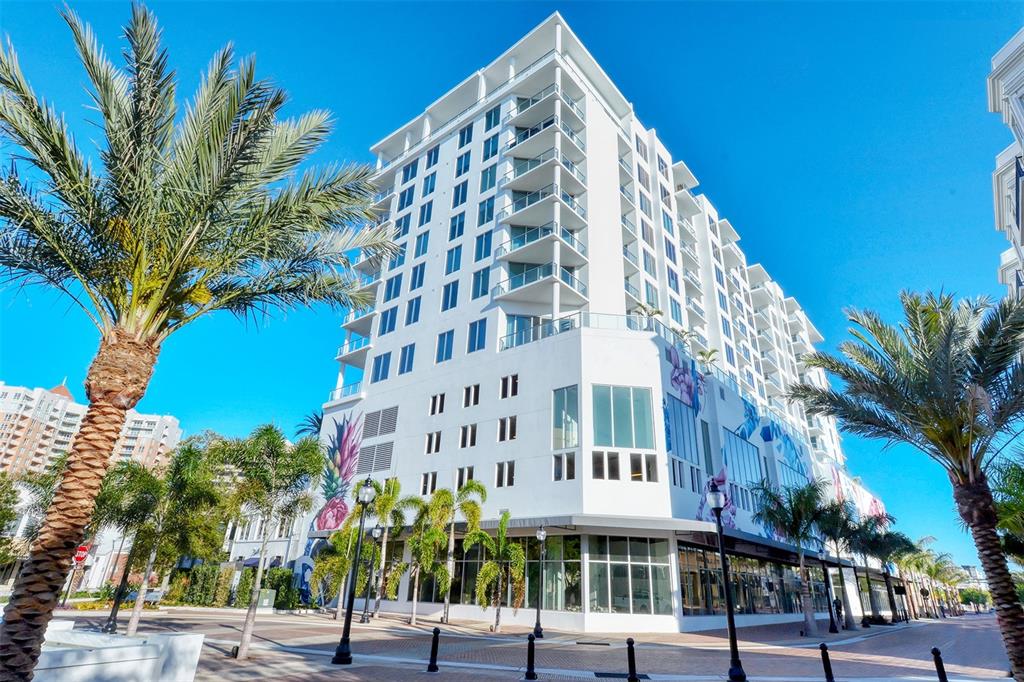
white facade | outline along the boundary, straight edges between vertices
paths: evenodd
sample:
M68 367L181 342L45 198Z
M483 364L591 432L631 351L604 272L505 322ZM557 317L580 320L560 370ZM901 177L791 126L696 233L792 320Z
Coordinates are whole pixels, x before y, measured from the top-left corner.
M489 528L508 509L516 535L529 536L543 523L564 559L546 572L544 621L553 626L595 631L690 630L723 627L724 618L713 603L714 524L703 499L712 476L730 492L725 520L729 546L748 585L741 598L740 624L799 620L791 599L795 583L788 567L758 565L758 557L787 564L795 554L753 521L751 487L763 477L785 485L822 477L833 482L833 493L853 500L863 513L879 512L882 504L847 474L834 422L810 418L783 398L787 387L800 380L825 382L822 372L805 368L800 358L822 339L794 298L786 295L762 265L749 265L737 232L705 196L693 194L697 179L646 126L557 13L489 65L478 71L377 145L380 220L394 225L404 254L384 265L365 259L356 264L377 304L344 318L338 382L325 407L324 437L339 446L331 491L350 499L350 485L364 477L398 478L405 494L424 494L474 478L488 486L483 525ZM339 517L324 508L302 531L316 538L327 535ZM474 604L458 603L453 617L492 618ZM713 349L718 355L708 367L691 359ZM407 585L392 608L407 609ZM431 614L440 604L428 602L419 609ZM533 622L522 609L515 619Z
M996 156L996 168L993 174L995 228L1006 235L1009 246L1000 256L998 275L1000 283L1007 287L1008 294L1019 297L1024 295L1024 222L1021 215L1022 193L1022 180L1024 176L1024 164L1022 160L1022 142L1024 138L1024 29L1022 29L992 58L992 73L988 77L988 102L990 112L1001 114L1003 121L1013 134L1014 142Z

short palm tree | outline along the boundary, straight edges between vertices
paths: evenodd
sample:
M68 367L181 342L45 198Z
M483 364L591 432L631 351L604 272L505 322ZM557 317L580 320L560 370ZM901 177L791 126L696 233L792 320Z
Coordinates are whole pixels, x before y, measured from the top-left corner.
M400 481L396 476L385 480L383 484L373 483L379 490L373 502L373 514L382 529L380 545L381 565L377 575L376 596L373 612L374 616L378 615L391 571L401 562L401 557L389 563L387 552L391 533L400 533L406 524L406 511L417 509L420 498L413 496L402 497Z
M844 430L871 438L910 445L941 466L949 478L959 514L970 529L996 605L997 618L1015 678L1024 679L1024 610L1019 603L997 531L998 520L988 477L993 462L1024 427L1024 366L1020 361L1024 331L1024 301L1007 299L995 304L984 299L956 301L949 295L902 293L903 322L894 327L875 313L848 309L854 339L839 344L840 356L816 352L803 356L807 365L822 368L843 382L836 390L801 383L790 390L790 397L803 403L808 413L834 416Z
M412 606L410 620L411 625L416 625L420 585L423 578L432 576L441 592L446 591L450 583L450 576L444 562L440 560L441 552L445 542L445 510L439 503L437 498L433 496L428 502L416 497L414 520L407 540L410 556L408 564L412 590Z
M850 550L849 543L853 528L854 508L851 502L835 500L823 506L819 511L818 518L816 523L819 535L824 544L834 550L837 561L840 565L839 576L840 591L843 608L844 628L854 630L859 628L852 614L851 604L842 568L842 554Z
M893 622L899 620L899 613L896 602L889 566L902 556L910 554L916 550L914 543L905 534L883 527L870 535L865 549L868 555L878 560L881 565L890 607L891 618Z
M797 548L801 586L801 602L804 619L804 636L812 636L818 633L810 587L810 576L805 560L806 548L817 539L817 520L824 503L825 481L813 481L801 486L790 486L776 487L768 481L762 481L753 491L758 501L758 508L753 517L758 524L770 526L779 537L793 544Z
M509 585L512 589L511 605L515 610L522 604L525 594L525 574L526 556L522 545L507 535L510 513L505 510L500 518L494 538L480 528L467 534L463 542L464 549L468 550L474 546L480 545L484 552L484 561L477 575L476 590L476 602L485 609L489 603L495 606L495 621L493 627L494 632L500 632L501 622L501 607Z
M485 486L481 482L471 479L455 492L448 489L439 489L435 493L438 503L442 508L442 512L447 516L447 526L448 540L446 565L449 576L454 575L455 525L459 514L465 519L468 533L479 528L479 522L482 511L482 504L486 502L487 494ZM451 590L451 585L449 580L449 586L444 595L444 606L442 618L442 622L447 623L449 618Z
M305 416L296 429L296 436L300 438L307 437L319 438L322 429L323 421L323 414L322 410L316 410Z
M389 227L355 230L354 222L370 220L373 191L370 168L349 166L296 171L329 137L329 114L317 110L290 121L279 118L287 99L284 91L256 77L253 59L235 61L230 47L217 52L192 101L182 110L177 109L176 84L154 15L135 3L127 29L126 69L115 66L101 49L94 32L69 10L63 11L89 79L104 138L95 166L75 143L63 118L32 90L10 45L0 50L0 134L12 147L11 162L0 174L0 268L14 285L39 284L61 291L86 314L99 330L100 343L84 383L90 406L71 448L68 470L12 592L0 633L0 663L7 674L30 680L45 631L76 548L80 543L126 414L145 394L163 344L172 333L217 310L245 319L279 309L323 303L338 307L365 306L371 301L350 269L349 253L359 246L374 256L393 253ZM37 184L26 182L19 171L30 167Z
M876 516L866 516L862 518L853 525L848 543L853 554L859 554L863 563L865 581L871 614L870 618L865 614L863 624L868 625L870 621L881 622L880 609L877 596L871 586L871 579L868 558L872 553L877 538L892 520L888 515L880 517Z

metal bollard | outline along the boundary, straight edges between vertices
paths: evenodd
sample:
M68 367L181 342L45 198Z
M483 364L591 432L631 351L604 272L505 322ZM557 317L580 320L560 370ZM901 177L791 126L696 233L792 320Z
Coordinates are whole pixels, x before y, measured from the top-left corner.
M528 636L527 666L525 674L525 680L537 680L538 678L535 668L535 637L531 632Z
M940 650L936 647L931 649L939 682L948 682L948 678L944 666Z
M833 672L827 645L822 642L819 646L821 653L822 663L825 675L825 682L835 682L835 678Z
M626 640L627 644L627 655L628 671L627 682L639 682L639 678L637 674L634 644L634 641L631 637Z
M435 673L439 671L437 663L438 650L440 630L438 627L434 627L431 646L430 660L427 667L427 672L431 673Z

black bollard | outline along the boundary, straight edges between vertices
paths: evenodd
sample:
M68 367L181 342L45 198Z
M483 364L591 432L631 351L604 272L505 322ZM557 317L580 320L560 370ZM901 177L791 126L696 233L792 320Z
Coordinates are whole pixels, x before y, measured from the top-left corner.
M525 680L537 680L538 678L535 668L535 635L529 633L528 638L527 667L525 674Z
M931 650L933 657L939 682L948 682L948 678L946 674L940 650L936 647Z
M833 672L827 645L822 642L819 646L821 653L822 663L825 675L825 682L835 682L835 678Z
M439 671L437 662L440 629L434 626L433 631L430 659L427 668L427 672L431 673L435 673Z
M627 655L628 671L627 682L639 682L639 678L637 674L634 644L634 640L631 638L627 638Z

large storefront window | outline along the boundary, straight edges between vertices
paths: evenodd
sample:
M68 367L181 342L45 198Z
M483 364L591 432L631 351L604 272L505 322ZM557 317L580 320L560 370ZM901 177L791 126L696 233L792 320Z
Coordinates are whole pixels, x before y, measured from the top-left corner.
M643 449L654 449L653 419L650 388L593 385L592 389L594 434L595 445L600 446L621 447Z
M737 613L749 614L782 613L800 613L800 584L795 566L759 559L735 556L729 556L734 601ZM725 613L725 603L720 562L717 551L679 546L679 565L683 615L712 615ZM819 568L810 567L812 597L815 612L828 611L823 575Z
M615 536L589 536L589 605L592 612L671 615L673 611L669 559L669 540L658 538L646 538Z

